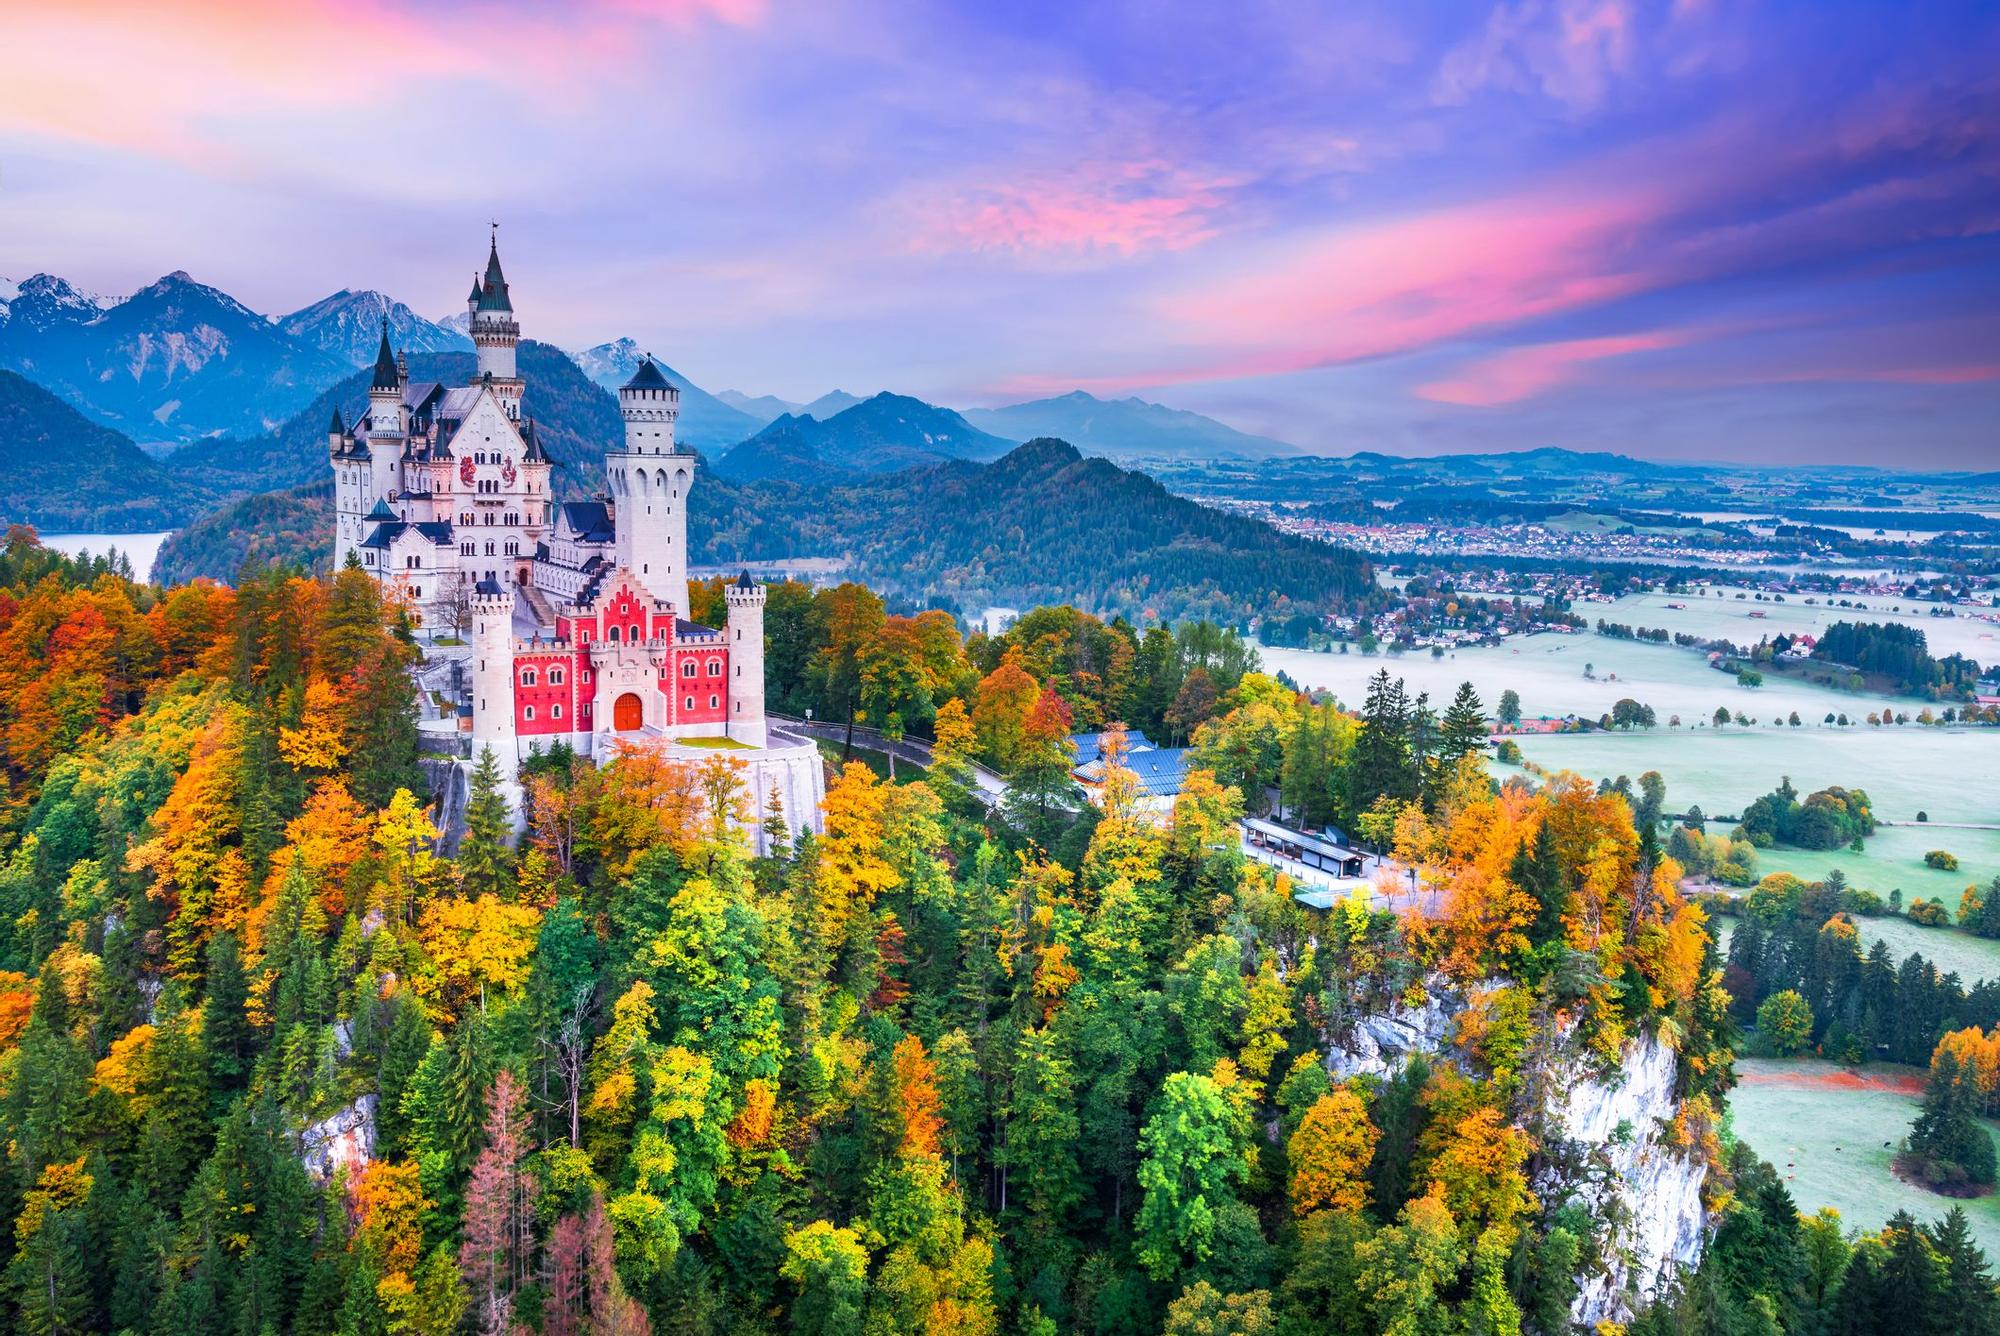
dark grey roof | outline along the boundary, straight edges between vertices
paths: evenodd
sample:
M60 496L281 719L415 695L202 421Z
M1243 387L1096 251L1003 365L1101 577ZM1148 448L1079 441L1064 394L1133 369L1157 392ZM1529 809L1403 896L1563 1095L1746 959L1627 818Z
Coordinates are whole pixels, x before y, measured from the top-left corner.
M608 541L615 537L613 523L606 504L598 501L574 501L562 503L562 517L566 524L576 532L580 539L593 542Z
M413 527L422 535L429 538L435 543L442 545L455 542L452 523L443 521L418 522Z
M719 637L720 633L717 629L693 622L685 618L676 617L675 638L698 637Z
M663 375L650 357L646 355L641 361L633 376L623 387L640 389L655 388L671 388L670 382Z
M382 332L370 390L398 390L402 382L388 336L388 324L385 318L382 323Z
M491 576L479 580L475 587L475 592L484 596L499 596L504 592Z
M377 498L374 506L365 518L371 521L394 520L398 517L387 505L385 499Z
M387 549L395 537L399 535L407 526L400 521L392 521L379 523L359 545L364 548Z
M331 423L329 429L329 434L335 436L345 435L346 427L337 404L333 411Z
M475 273L468 299L469 303L477 303L481 296L481 282L479 273Z
M478 298L478 310L483 311L512 312L508 289L497 254L497 239L493 242Z
M519 431L526 444L525 461L531 463L546 463L549 459L539 443L539 435L535 428L533 420L525 418L519 423Z
M753 589L757 587L756 582L751 579L746 568L740 574L735 582L735 587L742 589Z

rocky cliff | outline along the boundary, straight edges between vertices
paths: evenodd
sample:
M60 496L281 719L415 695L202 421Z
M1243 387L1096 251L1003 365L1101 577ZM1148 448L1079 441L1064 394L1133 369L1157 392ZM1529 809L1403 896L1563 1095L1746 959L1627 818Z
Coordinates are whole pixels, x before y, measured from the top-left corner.
M1676 1145L1669 1129L1679 1110L1675 1051L1658 1037L1646 1036L1628 1043L1615 1067L1607 1068L1557 1035L1549 1045L1553 1055L1535 1087L1547 1092L1524 1117L1540 1146L1534 1189L1545 1207L1566 1200L1583 1203L1597 1224L1596 1248L1588 1253L1571 1318L1582 1326L1624 1321L1683 1269L1699 1265L1710 1224L1701 1194L1709 1167L1699 1153ZM1358 1018L1327 1057L1334 1076L1384 1075L1397 1070L1414 1054L1471 1070L1473 1063L1455 1046L1454 1031L1466 1004L1463 995L1440 983L1430 988L1422 1005L1402 1004Z

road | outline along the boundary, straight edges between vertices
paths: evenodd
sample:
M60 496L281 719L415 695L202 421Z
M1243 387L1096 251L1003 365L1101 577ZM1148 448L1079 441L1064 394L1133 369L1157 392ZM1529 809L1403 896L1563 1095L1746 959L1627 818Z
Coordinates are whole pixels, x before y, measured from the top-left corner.
M920 738L906 737L894 742L885 739L878 729L858 724L851 729L856 746L871 751L894 755L897 759L928 767L932 762L930 742ZM782 724L789 731L840 744L844 743L848 735L848 726L842 722L810 721L768 712L767 717ZM976 762L970 766L975 784L969 791L984 807L992 808L998 805L1004 793L1006 780L996 772Z

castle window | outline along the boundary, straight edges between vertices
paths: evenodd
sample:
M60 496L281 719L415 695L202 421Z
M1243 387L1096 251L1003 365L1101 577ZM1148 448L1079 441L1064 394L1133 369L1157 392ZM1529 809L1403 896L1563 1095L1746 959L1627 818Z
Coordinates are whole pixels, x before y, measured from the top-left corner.
M535 670L531 668L529 669L524 669L521 674L521 685L528 687L534 687L537 683L537 674Z
M719 697L715 694L711 694L709 701L710 708L716 708L719 702Z
M708 675L713 677L722 675L722 662L718 659L710 659L708 666Z
M562 705L558 703L551 706L551 717L558 720L562 718Z
M548 673L547 678L548 682L552 685L558 685L562 684L565 678L564 670L557 668L551 668Z
M693 661L688 661L683 664L682 672L684 677L692 678L696 676L696 665Z
M695 698L691 695L686 697L685 702L685 708L691 712L695 709Z
M614 643L620 642L620 627L614 624L609 627L607 632L609 640Z
M529 705L524 707L524 719L527 721L533 721L535 714L535 706Z
M518 555L518 542L510 540L505 543L504 548L505 554L511 556Z
M491 540L485 543L485 555L490 556L495 555L495 545Z

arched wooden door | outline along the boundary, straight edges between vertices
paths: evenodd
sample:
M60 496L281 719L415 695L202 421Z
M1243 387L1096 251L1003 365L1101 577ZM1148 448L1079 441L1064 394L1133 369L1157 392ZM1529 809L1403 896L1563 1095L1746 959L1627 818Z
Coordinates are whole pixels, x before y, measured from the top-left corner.
M618 697L614 705L614 727L616 731L623 732L637 731L642 727L643 717L643 707L640 699L635 693L626 693Z

